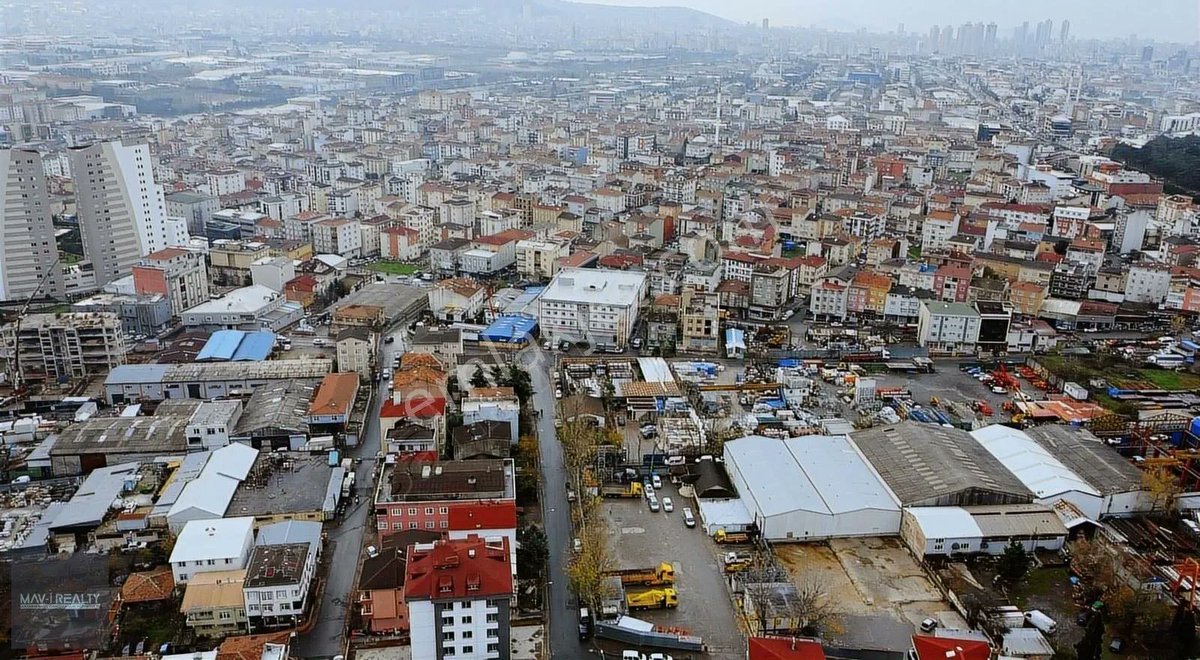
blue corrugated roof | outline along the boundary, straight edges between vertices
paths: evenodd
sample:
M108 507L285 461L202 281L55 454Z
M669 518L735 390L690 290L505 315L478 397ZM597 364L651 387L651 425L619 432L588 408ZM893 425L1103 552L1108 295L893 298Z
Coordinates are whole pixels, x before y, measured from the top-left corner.
M274 332L263 330L245 333L232 357L232 361L262 361L267 359L273 349L276 336Z
M480 341L503 342L511 342L528 341L537 326L537 320L528 317L513 315L505 315L499 317L480 334Z
M231 360L246 333L238 330L220 330L212 334L205 345L197 355L196 361L227 361Z

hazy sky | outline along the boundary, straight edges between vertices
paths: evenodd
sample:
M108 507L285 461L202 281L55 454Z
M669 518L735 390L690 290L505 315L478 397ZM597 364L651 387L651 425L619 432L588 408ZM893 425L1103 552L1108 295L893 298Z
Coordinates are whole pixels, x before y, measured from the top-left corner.
M847 0L587 0L604 4L643 6L687 6L734 20L758 22L765 18L778 25L815 25L829 29L848 30L864 28L874 31L892 31L902 22L908 31L927 31L929 26L993 20L1001 27L1001 35L1010 36L1012 27L1027 19L1032 25L1048 18L1055 20L1055 37L1061 20L1070 19L1072 35L1079 37L1123 37L1133 33L1158 40L1194 43L1200 40L1200 0L1144 0L1140 2L1125 0L1058 0L1052 3L1032 0Z

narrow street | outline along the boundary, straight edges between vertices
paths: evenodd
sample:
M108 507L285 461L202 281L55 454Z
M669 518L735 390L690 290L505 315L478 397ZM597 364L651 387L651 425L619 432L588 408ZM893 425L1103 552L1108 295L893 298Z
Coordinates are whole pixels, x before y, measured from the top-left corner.
M357 447L345 450L345 455L356 459L356 492L360 498L359 504L350 503L346 513L338 523L326 526L329 539L329 568L317 615L317 621L309 631L298 638L297 653L301 658L330 658L344 653L350 605L354 595L354 582L367 529L377 475L376 453L380 450L378 420L383 399L388 393L378 389L379 383L370 383L371 397ZM384 334L397 337L393 344L379 343L379 369L391 366L393 355L404 352L404 321Z
M534 390L534 408L541 413L537 420L543 485L543 523L549 546L549 595L546 608L548 619L548 633L546 637L550 645L550 658L578 658L586 656L589 650L578 639L577 614L571 607L572 602L566 568L570 560L570 541L572 533L566 494L566 474L561 446L557 441L554 424L556 410L551 371L554 367L554 356L535 347L520 354L519 361L530 373Z

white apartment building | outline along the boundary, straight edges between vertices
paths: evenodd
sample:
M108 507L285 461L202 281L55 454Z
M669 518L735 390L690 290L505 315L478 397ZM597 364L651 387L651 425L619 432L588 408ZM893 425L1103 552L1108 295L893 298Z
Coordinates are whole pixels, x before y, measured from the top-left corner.
M169 559L175 585L185 585L195 573L234 570L246 567L254 537L254 517L238 517L188 521L179 534Z
M1171 274L1168 266L1148 263L1130 265L1125 283L1125 300L1132 302L1160 304L1165 300L1170 289Z
M834 278L822 278L812 288L810 298L810 311L816 320L843 320L848 314L848 283Z
M973 351L978 340L980 328L980 315L973 307L962 303L949 303L936 301L922 300L918 316L918 345L937 351L958 353Z
M521 275L537 279L548 279L556 275L559 269L559 259L569 255L569 245L564 241L545 240L520 240L516 244L516 269Z
M638 318L640 304L646 298L649 287L649 278L645 272L570 268L559 271L538 299L538 318L543 338L556 342L563 340L575 342L585 341L595 346L624 347L628 341Z
M511 658L509 621L514 589L509 557L511 550L507 538L471 536L464 538L410 546L407 559L404 600L408 605L413 658L454 658L458 660L507 660Z
M101 286L128 274L141 257L171 246L177 236L172 235L167 218L162 189L155 183L152 173L153 162L147 145L125 145L118 141L71 148L69 155L76 186L77 213L86 256L93 262L96 285Z
M206 171L205 178L205 184L210 194L217 197L231 195L245 190L245 179L240 171L229 169Z
M931 212L924 220L921 226L921 247L923 252L928 252L934 250L943 250L948 247L949 241L959 232L959 215L946 212Z
M319 254L335 254L348 258L356 258L361 255L362 241L361 223L357 220L343 217L326 219L316 223L312 227L312 241L314 251Z
M266 287L278 293L283 293L285 284L296 277L295 265L292 260L285 257L279 256L277 257L267 257L254 261L250 266L252 284Z
M427 248L440 240L437 223L437 214L434 208L426 206L418 206L402 211L398 219L403 226L418 232L420 248Z
M62 297L65 293L62 269L57 265L58 255L42 158L35 150L0 150L0 300L22 300L39 291L43 296Z
M251 630L256 632L295 626L301 621L306 611L310 589L316 570L318 554L317 548L312 543L298 542L254 546L250 555L242 591L246 612Z
M159 294L167 296L170 301L172 314L177 316L187 309L206 301L211 297L204 254L173 247L149 254L133 267L132 272L135 292L142 295Z

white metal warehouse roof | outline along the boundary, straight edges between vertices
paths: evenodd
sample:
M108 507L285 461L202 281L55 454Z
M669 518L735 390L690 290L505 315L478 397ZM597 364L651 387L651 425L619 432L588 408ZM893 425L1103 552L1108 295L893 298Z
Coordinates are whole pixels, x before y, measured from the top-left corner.
M1039 498L1048 498L1075 491L1098 497L1102 494L1084 479L1068 468L1046 449L1023 431L1002 425L993 425L970 432L972 436Z
M808 436L782 440L758 436L749 436L724 444L726 461L735 464L752 492L739 494L752 498L764 517L802 510L828 515L871 509L878 510L899 511L899 503L880 477L846 436Z

